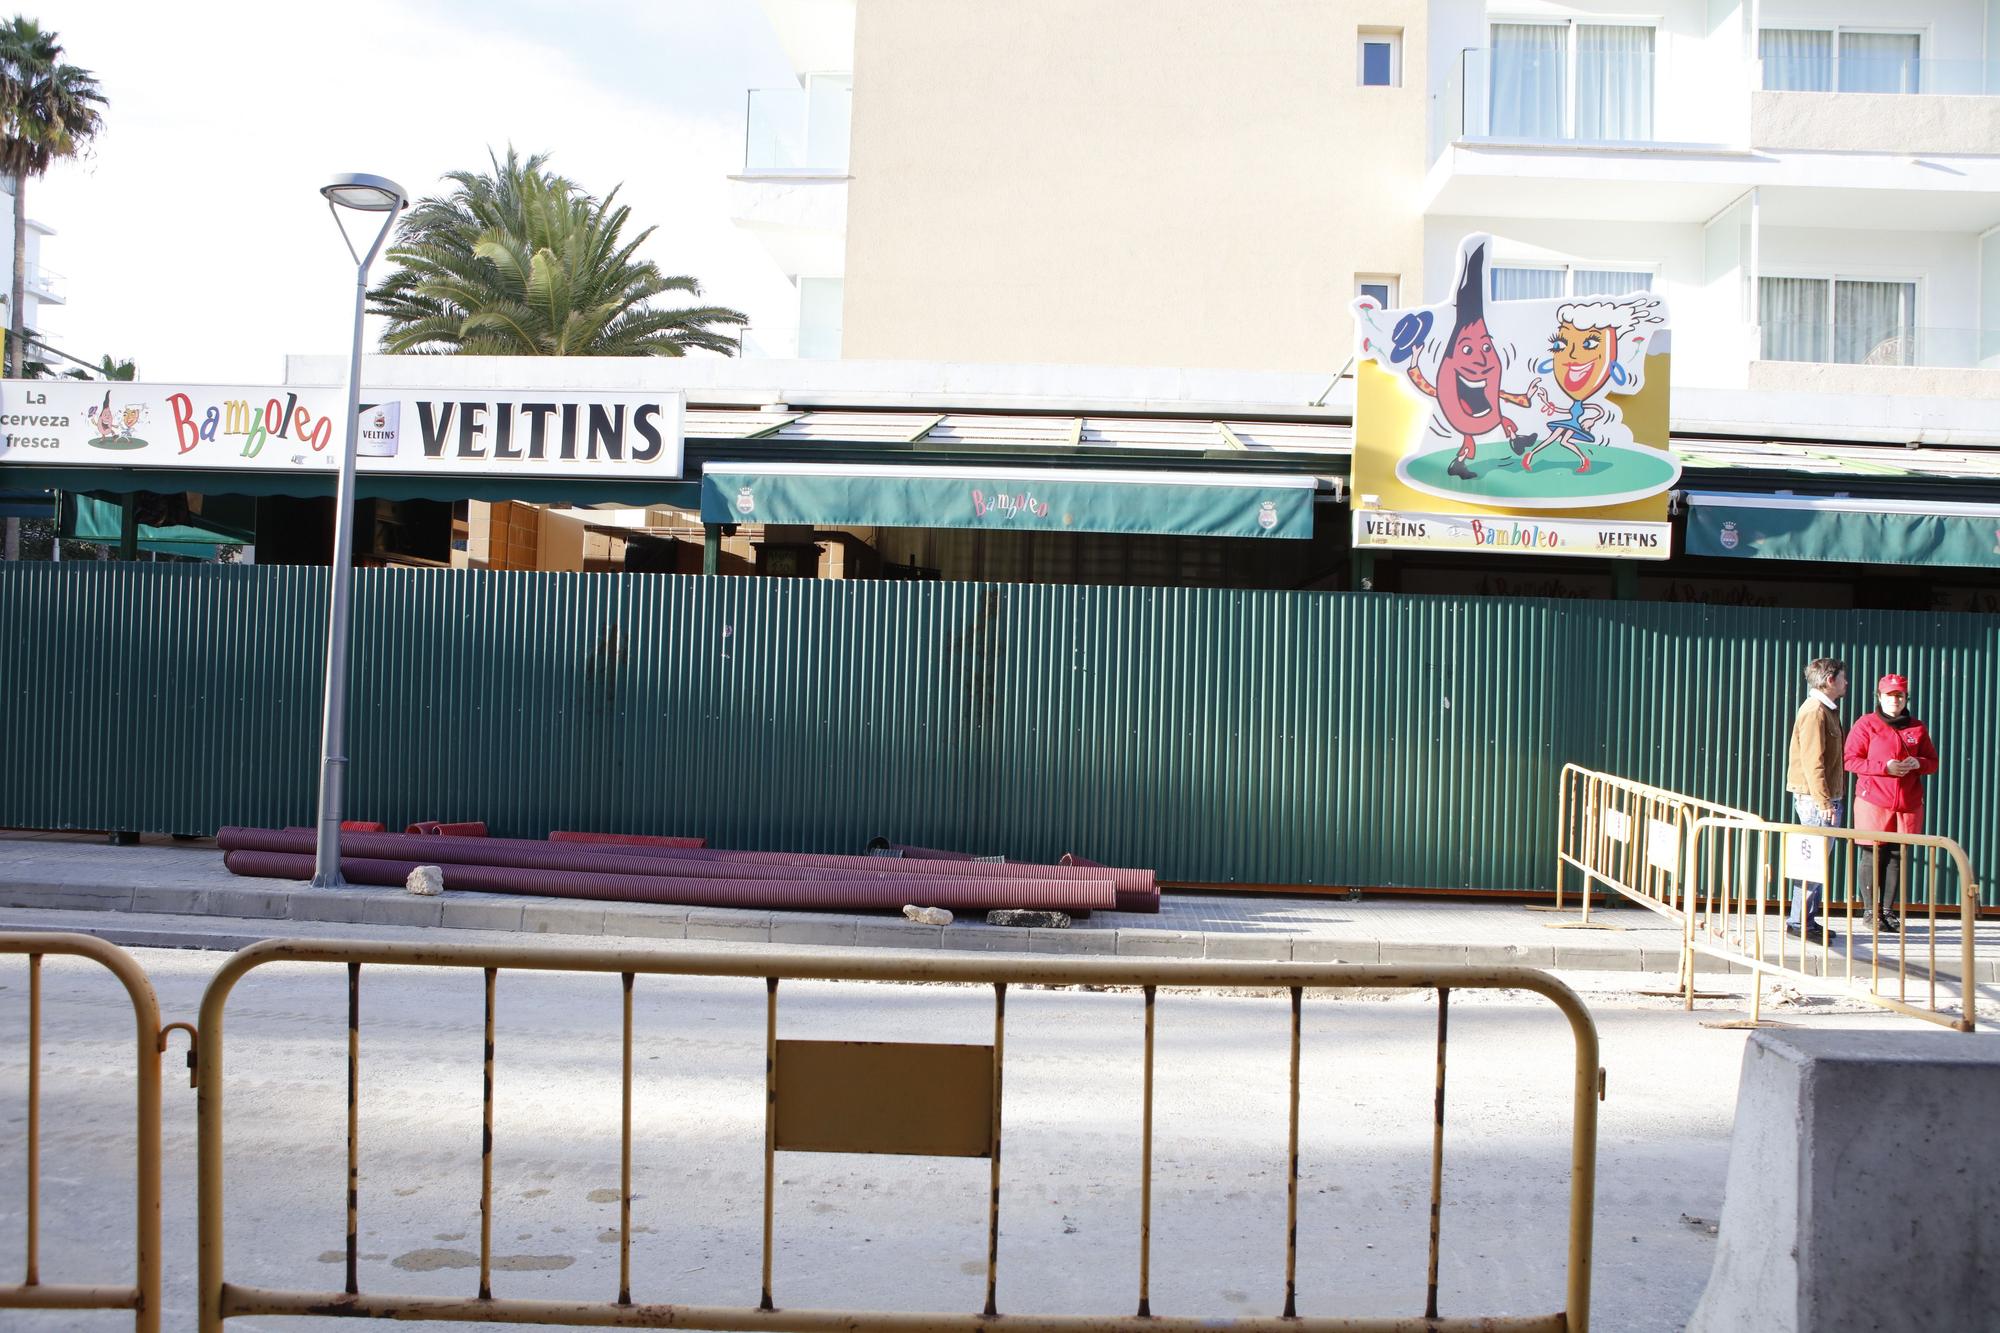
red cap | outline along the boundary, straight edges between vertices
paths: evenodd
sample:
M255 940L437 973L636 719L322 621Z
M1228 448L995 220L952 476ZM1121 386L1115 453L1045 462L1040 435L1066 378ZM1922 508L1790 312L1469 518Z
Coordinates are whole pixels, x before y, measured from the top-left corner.
M1882 676L1878 683L1878 694L1892 693L1908 695L1908 682L1905 676L1893 673Z

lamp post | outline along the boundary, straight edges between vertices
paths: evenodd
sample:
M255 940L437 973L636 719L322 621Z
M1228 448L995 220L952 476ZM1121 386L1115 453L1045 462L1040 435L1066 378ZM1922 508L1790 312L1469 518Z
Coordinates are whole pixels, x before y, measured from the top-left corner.
M323 718L314 886L330 888L344 885L340 867L340 825L344 808L345 750L345 721L351 615L353 508L363 330L368 271L409 198L400 186L383 177L364 174L338 175L320 190L357 265L352 343L347 385L345 427L336 497ZM340 215L340 209L384 215L381 227L365 258L357 253Z

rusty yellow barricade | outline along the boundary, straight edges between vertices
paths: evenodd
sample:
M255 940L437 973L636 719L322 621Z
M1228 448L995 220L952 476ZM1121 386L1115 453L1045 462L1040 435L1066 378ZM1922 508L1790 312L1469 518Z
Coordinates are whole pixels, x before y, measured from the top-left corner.
M1401 968L1331 964L925 955L884 951L711 953L691 951L266 941L234 954L212 981L201 1004L199 1056L199 1329L219 1333L232 1316L310 1315L632 1328L795 1331L1035 1329L1058 1333L1184 1333L1225 1328L1253 1333L1400 1333L1501 1330L1583 1333L1588 1329L1597 1114L1603 1083L1596 1029L1579 997L1552 976L1529 968L1448 966ZM996 1302L1007 990L1016 985L1134 987L1144 998L1139 1251L1135 1315L1003 1315ZM1264 987L1290 994L1290 1131L1284 1316L1205 1318L1153 1314L1149 1299L1155 1002L1161 987ZM1437 1042L1428 1269L1423 1313L1398 1318L1298 1316L1298 1209L1301 1005L1305 991L1346 988L1437 990ZM767 987L762 1289L754 1305L698 1306L635 1299L631 1279L633 986L641 975L762 978ZM619 975L624 989L619 1274L616 1298L597 1301L499 1299L491 1294L494 1001L500 972L514 969ZM1449 995L1453 989L1501 989L1532 991L1552 1002L1570 1024L1574 1041L1568 1255L1564 1310L1539 1316L1440 1316L1437 1308ZM363 968L378 965L482 969L486 1000L480 1244L477 1291L458 1297L362 1292L357 1281L359 994ZM279 962L342 965L349 981L346 1283L341 1291L285 1291L229 1283L223 1247L225 1008L235 983L256 968ZM989 1158L991 1181L984 1309L953 1314L786 1308L775 1300L772 1231L775 1155L792 1150L923 1153ZM992 987L994 1002L991 1045L779 1041L780 985L789 980L968 983Z
M0 954L26 956L28 963L28 1019L26 1109L26 1258L24 1279L19 1285L0 1286L0 1310L132 1310L138 1333L156 1333L160 1326L161 1270L161 1084L160 1057L166 1041L153 988L137 962L125 951L93 937L70 933L0 932ZM137 1170L134 1280L132 1284L54 1285L40 1282L40 1064L43 959L52 956L80 957L100 964L122 984L131 1000L136 1028L136 1104Z
M1588 924L1593 884L1612 890L1636 903L1677 919L1685 912L1687 897L1686 855L1694 822L1701 819L1755 820L1755 815L1703 799L1567 763L1560 774L1558 797L1558 841L1554 906L1561 911L1566 869L1576 869L1583 879L1581 924Z
M1952 838L1732 818L1697 819L1689 849L1690 900L1685 922L1687 948L1746 966L1758 977L1771 974L1840 981L1857 996L1899 1013L1967 1032L1976 1030L1977 987L1975 933L1980 897L1978 883L1964 850ZM1809 882L1823 885L1822 919L1842 928L1838 946L1824 933L1818 941L1788 935L1783 927L1794 898ZM1945 923L1958 925L1958 975L1940 998L1939 915L1944 889L1955 889L1956 905L1946 909ZM1896 909L1897 929L1876 931L1866 898ZM1897 874L1880 875L1883 846L1899 847ZM1760 1018L1761 987L1753 986L1752 1022ZM1875 847L1865 872L1859 869L1864 848ZM1921 924L1911 924L1911 909L1923 911ZM1866 945L1857 943L1863 928L1869 928Z

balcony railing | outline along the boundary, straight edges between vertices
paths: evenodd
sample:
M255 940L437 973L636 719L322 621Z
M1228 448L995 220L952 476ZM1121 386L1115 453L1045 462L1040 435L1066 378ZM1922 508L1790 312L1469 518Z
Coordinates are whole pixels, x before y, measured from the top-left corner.
M747 359L837 359L841 353L841 328L837 326L786 326L765 324L745 327L739 330L736 356Z
M1917 326L1878 328L1833 325L1823 321L1765 320L1761 330L1761 359L1771 361L1948 368L2000 368L2000 330Z
M1655 60L1653 52L1579 52L1573 63L1565 50L1472 49L1462 50L1456 82L1458 137L1613 143L1655 141Z
M752 89L748 92L744 173L750 175L776 172L845 174L848 167L852 89L847 82L816 78L805 88Z
M65 279L62 275L37 265L26 266L24 274L24 284L28 293L60 300Z
M1762 60L1761 90L1773 92L1841 92L1940 95L2000 95L2000 64L1978 59L1933 59L1926 57L1841 55L1826 51L1784 55L1766 53Z

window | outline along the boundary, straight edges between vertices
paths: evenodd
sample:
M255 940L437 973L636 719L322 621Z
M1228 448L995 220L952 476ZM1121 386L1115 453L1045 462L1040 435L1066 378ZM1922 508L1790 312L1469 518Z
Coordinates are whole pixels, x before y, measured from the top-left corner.
M1491 269L1490 281L1491 297L1496 300L1616 297L1650 289L1654 276L1650 270L1620 269L1556 265L1520 266L1496 266Z
M1362 86L1375 87L1394 87L1400 85L1400 30L1380 29L1361 29L1359 35L1359 81Z
M1915 280L1847 279L1810 276L1762 276L1759 281L1762 333L1761 357L1766 360L1899 365L1917 365L1916 284Z
M1399 290L1399 281L1395 276L1361 275L1356 279L1356 296L1374 299L1380 308L1387 310L1396 307Z
M1759 52L1763 65L1763 89L1771 91L1834 91L1914 94L1922 90L1920 34L1908 32L1883 32L1840 28L1768 29L1759 32Z
M1498 137L1623 142L1652 140L1655 31L1649 25L1562 23L1496 23L1491 26L1487 133Z

